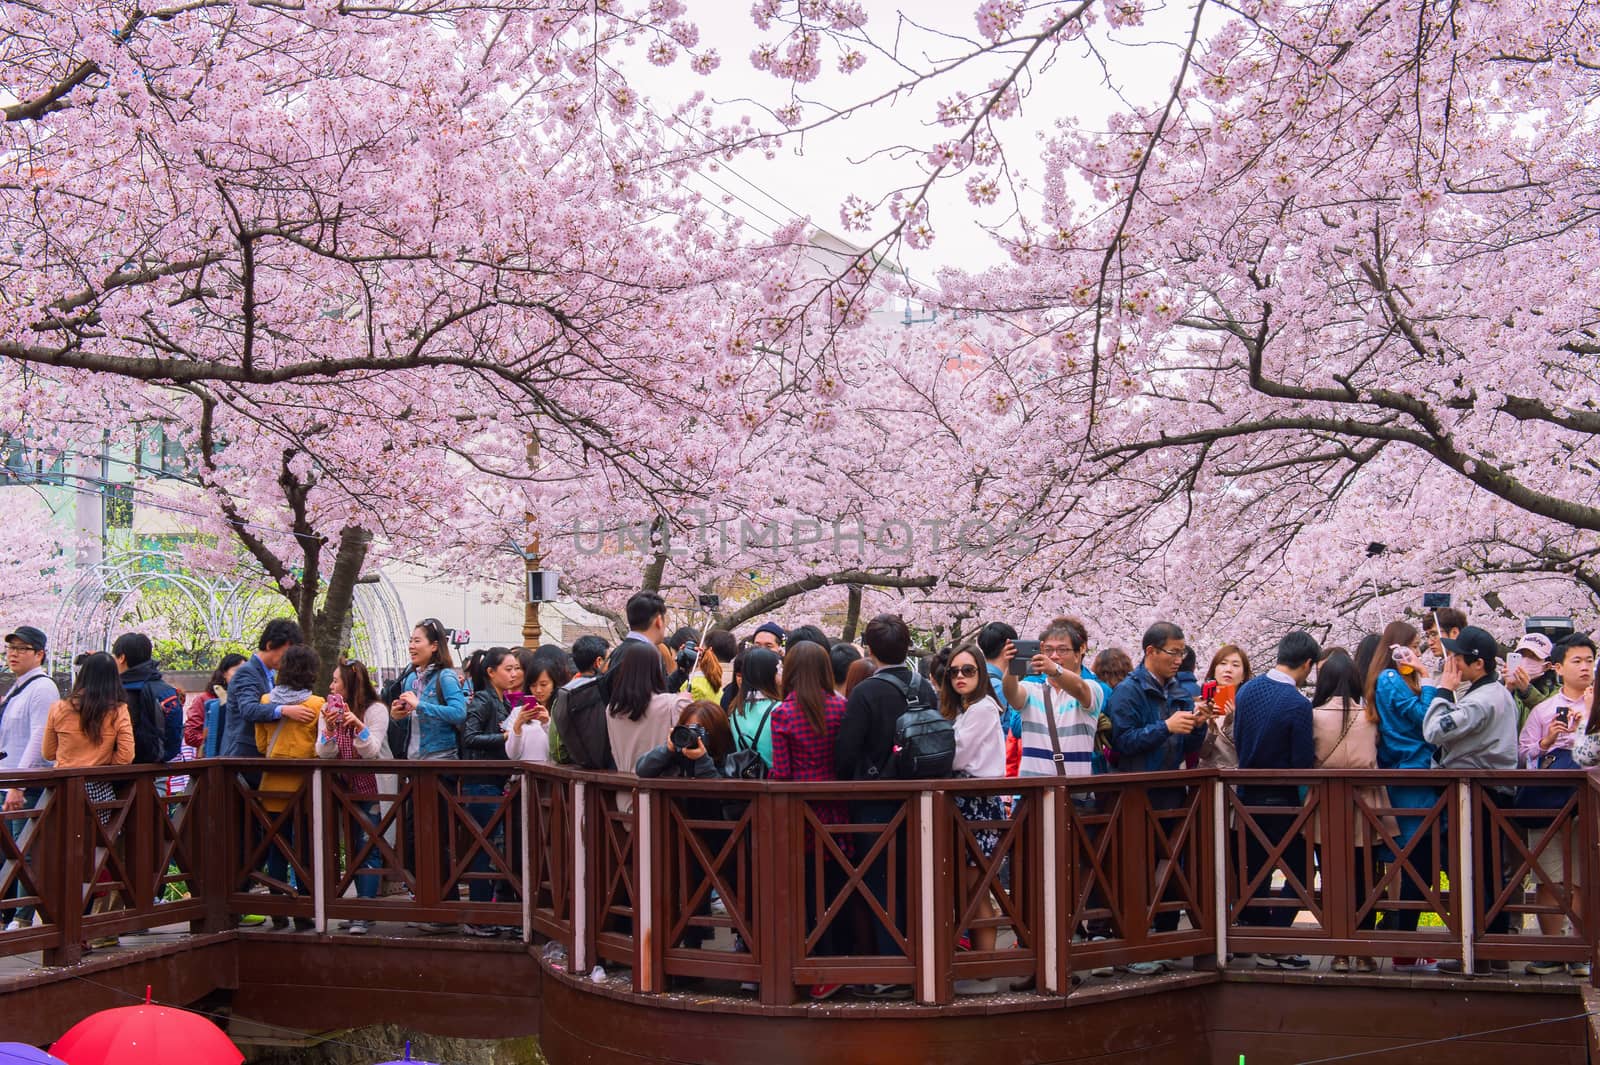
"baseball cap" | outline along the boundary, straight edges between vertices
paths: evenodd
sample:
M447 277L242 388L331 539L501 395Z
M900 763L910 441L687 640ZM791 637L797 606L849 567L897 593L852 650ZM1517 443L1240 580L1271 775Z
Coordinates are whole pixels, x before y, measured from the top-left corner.
M1488 632L1475 626L1468 626L1460 630L1456 639L1445 638L1440 642L1446 652L1460 655L1467 661L1478 661L1492 666L1499 653L1498 644Z
M786 634L783 628L775 622L769 621L757 627L753 635L764 632L772 634L777 639L780 644L785 640Z
M1523 636L1515 648L1516 652L1525 652L1530 653L1542 660L1548 660L1553 652L1553 642L1546 636L1539 633L1528 633Z
M36 651L45 651L47 642L44 632L36 627L25 625L17 627L14 631L6 635L4 639L8 643L14 640L24 643Z

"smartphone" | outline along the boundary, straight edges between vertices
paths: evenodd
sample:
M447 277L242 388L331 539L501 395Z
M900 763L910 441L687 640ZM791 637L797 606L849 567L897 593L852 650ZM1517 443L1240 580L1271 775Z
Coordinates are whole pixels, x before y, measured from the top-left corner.
M1013 642L1016 652L1010 664L1009 671L1012 675L1020 677L1029 675L1030 671L1029 664L1032 658L1040 654L1040 642L1036 640L1030 640L1018 639Z
M1423 594L1422 609L1430 611L1449 608L1451 604L1452 597L1449 593L1435 592L1429 592Z
M1218 683L1214 680L1203 682L1201 693L1201 699L1205 702L1212 702L1218 689Z
M1555 714L1555 720L1564 725L1570 724L1570 707L1560 707Z

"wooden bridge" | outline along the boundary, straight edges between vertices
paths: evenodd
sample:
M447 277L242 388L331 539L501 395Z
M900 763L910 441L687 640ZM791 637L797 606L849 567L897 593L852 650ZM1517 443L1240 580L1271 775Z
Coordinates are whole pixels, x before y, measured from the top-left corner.
M295 772L291 789L262 791L260 762L186 762L187 784L174 791L167 766L0 776L0 786L27 786L32 804L0 832L0 897L38 912L33 924L0 934L0 1038L48 1042L81 1016L154 987L156 998L304 1033L389 1022L436 1034L488 1038L536 1033L550 1062L1228 1062L1395 1061L1506 1062L1536 1049L1541 1063L1589 1062L1591 981L1495 972L1483 977L1329 971L1330 956L1459 958L1474 964L1594 958L1600 785L1580 773L1267 773L1242 771L876 785L669 781L507 763L365 762L394 782L376 800L353 793L335 763L272 762ZM808 1000L809 984L903 985L903 1001ZM1003 821L968 822L953 801L962 794L1002 794L1011 812ZM1259 969L1249 953L1315 955L1307 972ZM421 934L424 922L507 928L500 938ZM309 931L235 927L243 913L302 919ZM1517 808L1508 789L1538 780L1547 809ZM1388 806L1387 784L1423 789L1415 810ZM401 886L401 893L358 898L361 874ZM965 950L962 931L996 928L994 950ZM998 994L956 995L966 979L1015 988ZM1168 961L1162 975L1132 975L1115 967ZM123 945L84 954L85 941L115 934ZM1567 919L1558 935L1539 931L1539 915ZM367 937L345 932L349 920L374 922ZM1405 912L1422 917L1417 932L1397 930ZM286 871L264 871L275 847ZM1403 843L1396 818L1417 819Z

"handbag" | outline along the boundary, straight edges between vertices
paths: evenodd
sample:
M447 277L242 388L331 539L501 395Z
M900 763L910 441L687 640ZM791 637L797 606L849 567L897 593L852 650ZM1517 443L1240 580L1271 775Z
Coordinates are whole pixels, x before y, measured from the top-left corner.
M1531 784L1518 787L1514 807L1520 810L1559 811L1563 809L1575 793L1575 787L1570 784ZM1540 756L1536 769L1582 769L1574 758L1571 749L1557 748ZM1530 828L1544 828L1554 823L1555 816L1519 818L1524 826Z
M759 723L753 739L746 741L738 725L733 726L742 748L729 754L724 763L724 775L730 779L763 780L769 776L770 768L757 749L760 738L777 703L771 701Z

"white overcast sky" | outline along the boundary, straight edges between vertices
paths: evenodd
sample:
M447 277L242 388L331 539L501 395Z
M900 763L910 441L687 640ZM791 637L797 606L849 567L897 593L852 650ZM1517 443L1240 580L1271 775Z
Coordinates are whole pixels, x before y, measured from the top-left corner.
M701 178L688 178L689 185L761 229L771 231L774 219L805 213L820 227L842 234L838 214L840 202L852 192L875 201L883 191L920 181L922 150L955 132L929 124L937 101L955 94L957 85L983 87L1010 65L1007 57L996 55L868 111L789 141L773 161L751 152L715 176L727 193ZM1169 88L1179 55L1175 48L1152 44L1152 39L1180 40L1192 17L1192 7L1181 1L1153 11L1145 29L1121 34L1123 45L1105 53L1106 64L1085 55L1081 44L1064 47L1048 70L1036 74L1021 114L1003 125L1011 165L1037 189L1042 142L1058 118L1068 114L1096 129L1120 103L1107 82L1107 69L1128 98L1144 103L1160 98ZM663 72L631 56L624 66L638 88L661 102L700 87L728 119L747 113L765 128L777 127L771 117L740 98L751 98L775 107L786 101L788 85L749 65L753 48L776 35L758 30L741 0L709 0L689 6L705 45L717 47L723 63L710 77L694 75L680 62ZM1012 207L1006 196L994 208L980 209L966 201L964 176L948 183L934 201L935 245L926 251L900 248L901 260L913 278L926 284L943 265L977 270L1006 260L982 226L1005 223ZM913 6L886 0L863 0L874 40L900 39L900 54L915 68L970 50L971 46L941 33L977 40L974 0L933 0ZM838 74L831 48L819 81L800 87L808 118L874 96L908 75L885 55L868 52L867 66L848 77ZM896 159L878 149L899 144L918 145L915 154ZM1036 191L1023 191L1022 209L1034 214L1040 201ZM1038 5L1025 24L1038 25L1056 4ZM922 29L900 20L905 9ZM855 243L868 243L872 237L849 235ZM884 210L879 231L890 224Z

